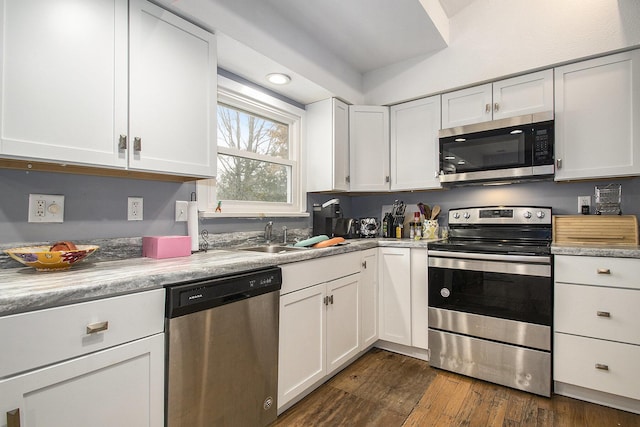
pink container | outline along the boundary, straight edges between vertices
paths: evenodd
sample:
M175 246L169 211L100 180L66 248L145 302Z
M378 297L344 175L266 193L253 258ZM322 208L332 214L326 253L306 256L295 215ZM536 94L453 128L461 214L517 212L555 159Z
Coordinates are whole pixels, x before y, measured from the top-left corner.
M143 244L142 253L143 257L147 257L160 259L165 258L182 257L191 255L191 238L188 236L150 236L146 237L143 237Z

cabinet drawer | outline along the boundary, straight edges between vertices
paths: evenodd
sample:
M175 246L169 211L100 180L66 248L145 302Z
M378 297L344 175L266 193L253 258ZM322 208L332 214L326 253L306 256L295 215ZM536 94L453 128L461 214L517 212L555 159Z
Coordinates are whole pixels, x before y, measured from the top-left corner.
M5 351L0 352L0 378L48 364L85 354L158 333L164 331L164 289L155 290L15 315L0 318L0 337L3 337L2 347ZM95 332L88 331L92 327L99 330Z
M360 262L361 252L357 251L348 253L282 265L282 275L283 281L281 290L281 294L285 294L349 275L360 272L361 267Z
M554 323L556 331L591 337L636 344L640 345L640 313L638 309L640 305L640 291L636 290L555 283L555 298Z
M640 289L640 283L637 279L638 272L640 271L640 259L579 256L557 255L554 257L555 269L555 281L560 282L619 287Z
M554 380L587 388L640 400L640 371L637 367L638 360L640 360L640 346L556 333L555 338L554 363Z

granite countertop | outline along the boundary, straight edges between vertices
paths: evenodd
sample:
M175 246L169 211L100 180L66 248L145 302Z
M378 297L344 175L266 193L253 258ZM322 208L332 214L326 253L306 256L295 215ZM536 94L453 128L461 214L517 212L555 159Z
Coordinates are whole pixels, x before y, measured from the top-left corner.
M567 244L560 244L554 243L551 247L552 254L557 255L593 256L600 257L640 258L640 246L621 246L609 245Z
M188 257L165 259L135 258L113 261L93 262L89 259L65 271L49 272L40 272L30 267L15 268L0 270L0 316L14 314L136 292L160 288L172 284L221 276L254 269L290 263L378 247L393 247L426 248L429 240L389 239L348 239L348 244L320 249L303 249L276 254L253 252L235 249L217 249L199 253L195 253Z

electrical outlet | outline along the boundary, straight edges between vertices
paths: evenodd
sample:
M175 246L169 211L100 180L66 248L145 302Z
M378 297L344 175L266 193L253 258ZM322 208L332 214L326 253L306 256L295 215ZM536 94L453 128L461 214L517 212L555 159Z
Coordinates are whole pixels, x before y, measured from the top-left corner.
M64 195L29 194L28 222L44 223L47 222L62 223L64 216Z
M582 210L584 206L588 206L588 210L590 214L591 200L591 196L578 196L578 213L580 214L584 212Z
M128 213L127 217L129 221L139 221L143 220L143 197L128 197Z
M176 201L175 212L175 221L178 222L186 222L187 220L188 202L186 201Z

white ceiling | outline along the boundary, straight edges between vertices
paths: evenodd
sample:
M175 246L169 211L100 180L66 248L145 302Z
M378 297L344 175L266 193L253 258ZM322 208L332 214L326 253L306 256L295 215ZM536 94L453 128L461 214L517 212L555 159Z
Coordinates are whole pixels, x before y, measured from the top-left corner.
M301 54L308 57L310 62L317 61L316 54L332 55L360 78L367 72L420 56L425 56L447 47L446 40L422 4L437 4L438 0L246 0L241 1L213 0L235 10L247 25L265 29L276 37L286 32L293 46L298 40L291 40L297 33L302 38L312 40L318 49L311 49ZM218 43L219 66L266 87L264 77L267 72L282 71L292 75L292 84L281 87L270 87L286 96L305 104L337 94L293 70L284 68L282 62L270 57L256 46L255 50L247 42L240 33L225 35L223 30ZM439 0L439 4L446 20L476 0ZM276 18L277 25L267 28L266 12Z

